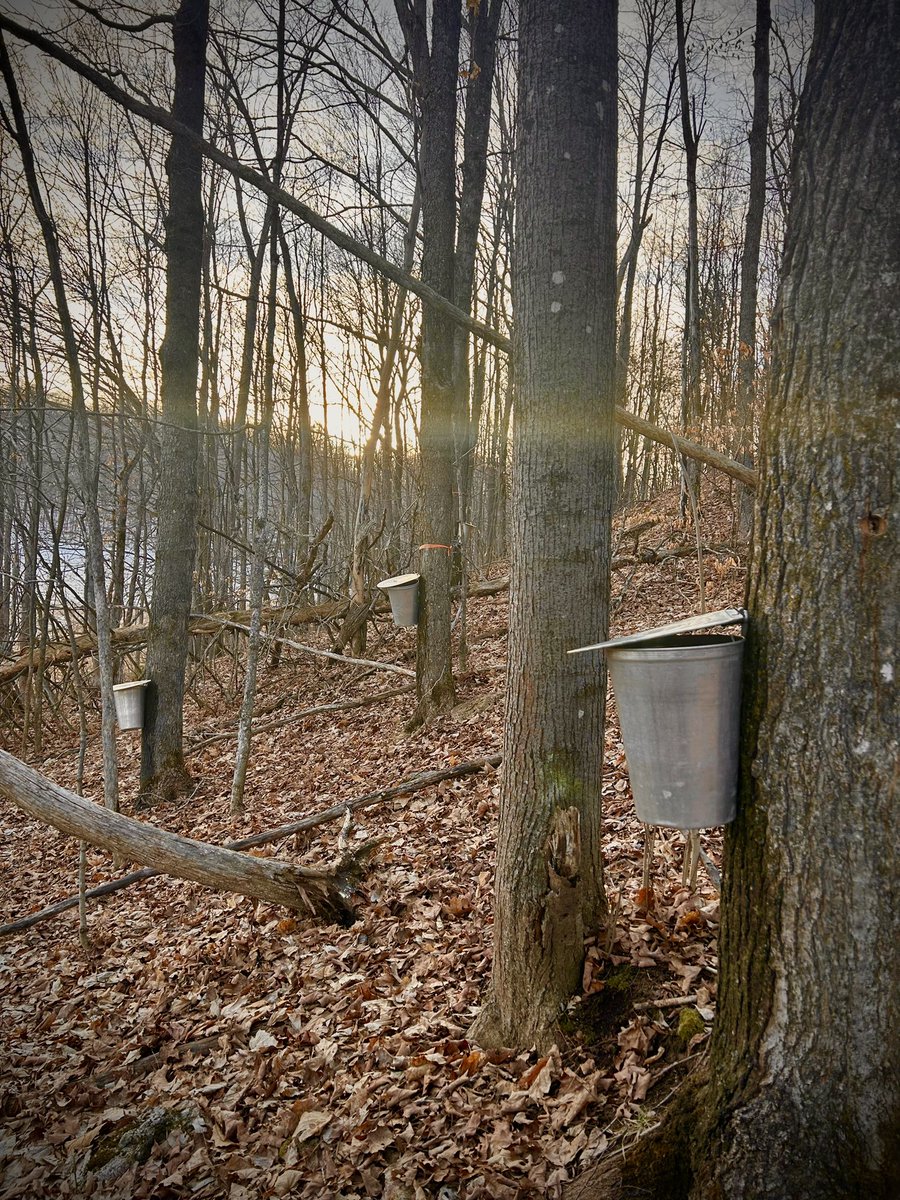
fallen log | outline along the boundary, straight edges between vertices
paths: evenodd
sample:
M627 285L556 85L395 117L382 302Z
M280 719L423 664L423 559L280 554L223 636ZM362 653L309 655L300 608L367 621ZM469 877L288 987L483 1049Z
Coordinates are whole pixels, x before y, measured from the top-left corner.
M226 843L225 850L236 852L264 845L341 818L348 812L421 789L430 785L499 765L503 757L498 754L433 771L416 774L391 787L357 797L290 824ZM80 898L75 895L28 916L0 927L0 937L10 936L77 906ZM143 880L155 877L166 872L152 868L145 868L88 890L85 894L85 899L98 899L113 894ZM2 763L0 763L0 791L5 793L2 780Z
M349 600L339 600L297 608L283 607L264 609L261 615L262 624L269 625L295 626L341 618L349 608ZM249 633L249 616L243 609L224 613L193 616L188 630L193 635L212 635L226 627L238 632ZM647 551L637 559L632 556L621 556L613 559L610 567L614 570L634 565L636 561L649 564L667 558L696 554L695 549L677 548L671 551ZM135 648L145 643L149 635L149 623L118 628L112 631L112 643L117 648ZM415 674L403 668L386 664L370 664L365 660L357 660L271 636L269 640L317 655L351 663L359 662L410 676ZM0 685L10 682L27 672L33 666L33 654L27 651L17 657L0 665ZM466 591L470 599L498 595L509 588L508 575L474 584ZM71 661L73 654L73 641L49 646L44 653L45 669ZM74 647L79 655L96 653L96 638L89 633L74 638ZM717 554L726 552L728 547L704 547L704 553ZM384 613L389 612L389 603L383 602L375 605L373 612ZM745 476L754 474L739 464L735 464ZM671 447L671 435L666 434L666 444ZM453 596L458 599L459 589L453 589ZM746 477L734 475L746 483ZM676 437L676 444L685 441ZM709 455L716 456L718 452L710 451Z
M296 608L282 607L263 609L261 618L264 624L301 625L340 617L348 606L348 601L340 600ZM188 632L192 635L211 635L221 631L224 621L232 621L239 631L249 633L249 624L241 624L240 617L249 622L249 615L243 610L235 610L228 613L191 616ZM149 622L116 628L111 633L113 646L120 649L136 648L147 642L149 635ZM0 685L10 682L28 671L34 657L27 651L15 658L0 664ZM67 663L73 658L73 642L67 641L46 647L44 662L46 668ZM78 655L96 653L96 637L91 634L81 634L74 639L75 651Z
M106 809L61 787L7 753L0 751L0 793L29 815L66 833L117 855L151 866L158 872L193 881L216 890L234 892L316 916L327 921L349 924L356 918L348 901L353 889L348 868L343 865L329 872L298 867L272 859L254 857L185 837Z
M674 448L684 456L703 463L739 481L752 491L758 487L758 472L709 447L703 446L654 424L619 406L615 407L615 421L648 439L663 445L670 449Z

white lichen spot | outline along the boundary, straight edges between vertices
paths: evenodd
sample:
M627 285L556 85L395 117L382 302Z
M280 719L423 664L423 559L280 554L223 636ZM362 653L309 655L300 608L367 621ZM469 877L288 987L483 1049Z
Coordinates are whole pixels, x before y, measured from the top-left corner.
M554 32L558 34L564 32L564 25L558 22L554 28Z
M555 301L551 303L550 308L551 313L557 313L561 311L562 306L560 302Z
M894 668L892 663L884 663L881 668L880 674L887 683L893 682L894 676Z
M668 799L672 798L673 793L671 791L663 789L662 793L663 799Z
M870 741L863 739L853 748L853 753L858 756L861 756L867 753L870 748Z
M585 326L585 332L590 335L593 331L593 327L589 324Z
M578 718L581 719L583 718L585 714L584 710L579 710L578 713Z
M557 286L563 284L565 280L565 274L561 271L555 271L552 275L552 283Z
M831 512L833 508L833 505L831 501L827 501L824 506L825 512Z
M563 152L563 157L564 161L570 161L571 159L571 154L568 152Z

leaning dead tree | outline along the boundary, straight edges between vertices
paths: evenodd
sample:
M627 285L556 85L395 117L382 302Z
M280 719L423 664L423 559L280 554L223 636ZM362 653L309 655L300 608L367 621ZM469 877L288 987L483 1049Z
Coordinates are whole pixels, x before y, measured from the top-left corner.
M334 923L349 924L356 918L350 902L363 859L371 852L371 845L327 871L294 866L275 859L253 857L176 834L108 810L61 787L7 753L0 751L0 793L29 815L69 835L177 878L190 880L219 891L228 891L287 907Z

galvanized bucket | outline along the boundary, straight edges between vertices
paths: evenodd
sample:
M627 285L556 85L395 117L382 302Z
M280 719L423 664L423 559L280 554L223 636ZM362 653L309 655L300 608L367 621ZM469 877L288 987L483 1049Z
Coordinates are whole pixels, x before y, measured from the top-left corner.
M141 729L143 725L144 711L144 701L145 689L151 680L144 679L136 681L114 685L113 689L117 720L121 730Z
M688 829L724 825L735 818L738 771L743 637L720 634L689 636L682 631L746 621L744 610L727 609L584 649L605 648L617 703L621 730L638 818L648 824Z
M414 573L392 577L381 581L376 585L386 592L390 600L392 615L395 625L403 627L415 626L418 621L418 588L420 576Z

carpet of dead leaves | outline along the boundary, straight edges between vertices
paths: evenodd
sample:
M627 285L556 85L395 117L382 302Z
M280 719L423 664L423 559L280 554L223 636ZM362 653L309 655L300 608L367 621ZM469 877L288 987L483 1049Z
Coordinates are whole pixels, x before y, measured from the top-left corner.
M682 883L683 840L678 830L659 831L652 859L652 900L640 890L643 831L634 814L621 742L611 706L604 780L604 864L613 920L588 938L582 995L573 1001L557 1046L544 1055L529 1047L486 1053L466 1039L490 975L493 867L500 775L489 769L358 810L350 843L382 840L355 904L360 918L351 928L324 926L249 900L158 876L89 906L89 947L81 945L75 909L0 941L0 1200L15 1197L310 1197L460 1200L559 1195L565 1182L645 1129L702 1055L715 1008L718 893L702 864L693 891ZM255 737L243 816L228 815L235 741L207 741L189 759L197 787L182 803L135 815L214 844L272 828L419 773L501 750L507 602L503 594L469 602L470 661L455 710L418 734L403 732L413 706L408 694L354 710L290 719L305 708L396 688L398 676L290 653L262 673L257 709L272 727ZM2 802L0 806L0 921L13 921L75 892L79 846ZM651 565L629 564L615 571L613 627L618 634L699 612L697 559L682 557ZM241 681L225 657L198 672L185 712L190 745L234 728ZM627 526L653 521L636 542L617 529L619 555L691 545L694 533L675 520L675 496L628 512ZM289 862L330 865L337 855L338 822L259 851ZM723 550L705 557L707 608L742 602L744 562ZM58 727L38 767L60 784L74 785L78 729ZM374 660L412 665L414 634L380 618L366 652ZM704 507L703 540L716 547L734 541L725 493L709 494ZM134 815L139 750L137 734L118 733L124 812ZM89 887L131 869L89 848ZM139 1164L118 1155L134 1126L152 1129ZM91 736L84 794L101 795L97 737ZM703 831L703 848L718 863L721 831Z

